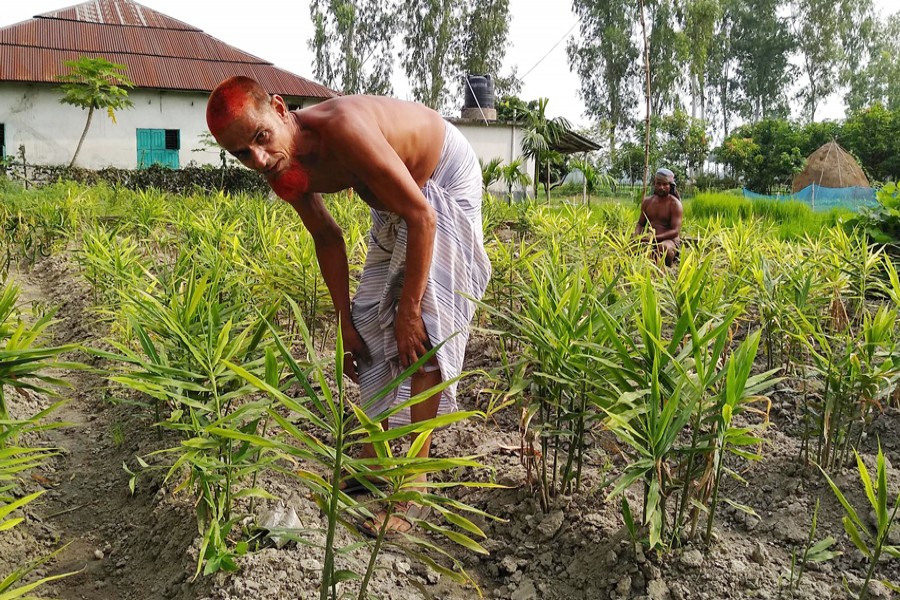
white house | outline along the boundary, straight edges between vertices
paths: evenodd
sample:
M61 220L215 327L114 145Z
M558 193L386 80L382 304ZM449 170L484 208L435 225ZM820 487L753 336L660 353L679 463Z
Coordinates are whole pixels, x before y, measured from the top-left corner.
M259 81L268 91L282 95L293 109L339 95L326 87L293 74L209 36L201 30L129 0L91 0L0 29L0 153L14 156L23 146L29 164L67 164L73 156L87 118L86 110L59 102L62 95L56 76L68 73L63 61L87 57L100 57L126 66L125 75L136 85L128 94L135 108L116 112L116 125L101 111L95 115L77 161L78 166L89 168L133 168L158 163L177 168L190 162L217 163L218 152L191 152L203 148L201 136L206 133L205 106L209 94L219 82L232 75L246 75Z

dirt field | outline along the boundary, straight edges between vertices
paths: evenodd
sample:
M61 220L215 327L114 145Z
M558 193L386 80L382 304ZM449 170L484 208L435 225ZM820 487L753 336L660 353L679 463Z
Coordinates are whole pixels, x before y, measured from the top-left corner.
M731 480L722 495L754 509L757 517L730 508L717 522L715 543L709 548L690 545L666 557L635 547L624 531L617 502L607 502L600 486L621 467L615 449L596 431L581 494L559 499L549 512L543 513L528 483L520 457L517 415L508 410L494 422L466 422L437 433L433 453L439 456L476 455L494 470L470 475L494 480L508 489L464 490L458 498L502 519L478 521L487 534L487 558L453 548L487 597L513 600L591 598L709 599L724 598L846 598L861 585L867 563L842 531L841 507L816 471L800 464L796 396L788 380L772 395L773 409L763 460L741 474L747 485ZM279 550L272 548L241 558L239 573L194 578L199 534L190 498L162 485L162 477L141 477L132 496L123 463L134 466L134 457L164 446L145 412L115 399L104 378L88 372L63 373L73 383L68 402L56 416L70 426L48 432L39 443L64 449L61 456L23 483L24 491L49 490L40 501L30 506L25 524L0 536L0 573L7 573L23 561L68 544L57 560L39 569L39 574L78 573L42 591L42 595L67 600L316 598L323 551L314 547L293 544ZM90 295L71 262L61 254L10 276L23 288L22 301L60 307L54 341L98 344L105 333L87 309ZM478 591L455 583L387 548L370 589L372 598L476 598ZM821 500L817 540L832 534L843 554L831 562L809 565L796 592L787 591L792 551L803 551L817 497ZM262 485L295 509L304 526L321 520L317 506L293 482L271 479ZM889 462L899 460L898 412L890 407L873 425ZM495 360L494 340L481 333L470 342L469 367L480 367ZM847 469L835 480L857 507L866 504L855 470ZM11 408L20 417L50 403L45 397L12 395ZM364 570L368 555L364 549L340 559L358 571ZM900 579L898 568L885 558L878 576L895 581ZM871 433L864 443L864 457L871 466L878 440ZM870 585L871 597L888 598L892 593L880 583ZM889 488L897 494L898 473L889 466ZM475 393L461 397L463 407L473 408ZM637 511L639 494L634 489L632 505Z

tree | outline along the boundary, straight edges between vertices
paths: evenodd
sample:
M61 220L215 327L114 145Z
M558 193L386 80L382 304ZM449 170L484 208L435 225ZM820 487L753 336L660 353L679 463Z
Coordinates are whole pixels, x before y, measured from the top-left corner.
M735 177L744 176L745 187L760 193L768 193L779 186L787 186L792 183L794 175L805 167L805 158L800 149L801 137L791 123L783 119L765 119L755 123L741 126L717 149L716 154L721 162L732 167Z
M706 133L704 121L691 118L686 112L677 108L671 115L660 117L658 130L662 138L659 144L661 152L661 161L668 167L678 173L682 173L690 177L701 170L709 151L709 139Z
M392 1L368 0L311 0L310 13L314 29L313 37L307 43L314 56L314 75L321 82L346 94L370 93L375 94L392 94L391 78L394 66L393 53L393 38L397 31L396 4Z
M502 158L496 157L486 163L479 157L479 162L482 174L483 184L483 192L487 193L492 184L500 180L502 174L501 170Z
M680 105L677 89L681 75L681 69L676 67L685 60L685 51L684 34L676 29L677 21L676 8L671 0L646 0L650 25L649 40L649 61L651 76L651 114L661 114L664 109L676 107Z
M613 191L615 188L615 182L613 178L607 174L603 173L596 165L585 157L570 161L570 168L579 170L582 175L582 202L590 205L590 195L597 191L604 186L608 187Z
M690 0L685 6L684 37L686 41L690 79L691 101L691 115L694 119L698 117L696 109L698 102L700 109L699 119L706 120L707 76L709 69L710 52L713 42L716 22L722 18L722 7L719 0Z
M734 33L731 49L737 60L738 81L743 96L738 106L740 114L747 120L753 122L768 118L786 117L789 113L786 90L791 86L792 70L788 57L795 47L795 41L789 29L787 20L778 11L781 0L738 0Z
M573 11L579 20L580 37L569 41L567 45L568 64L577 72L581 81L579 95L584 101L588 114L609 124L609 151L612 159L615 154L617 133L630 125L632 113L636 105L636 95L632 92L639 79L638 62L639 52L632 35L633 24L638 21L637 2L622 2L615 0L572 0Z
M858 157L870 177L876 181L897 180L900 176L900 110L890 111L877 102L870 107L853 113L845 120L842 129L842 140L847 150Z
M621 146L612 163L612 171L618 175L627 177L632 187L638 179L642 179L644 170L644 146L630 141L626 141ZM651 163L656 161L651 150Z
M114 124L116 123L115 111L134 106L128 98L127 88L134 88L133 83L121 72L127 69L125 65L112 63L101 57L96 58L82 57L77 60L64 62L65 66L70 69L70 73L56 77L63 82L62 89L64 96L60 99L61 103L77 106L88 111L87 120L69 167L74 166L91 123L95 109L106 109L109 117Z
M865 96L867 76L864 67L872 56L878 55L878 51L872 47L877 43L877 27L872 0L843 0L840 4L841 20L844 25L841 29L841 44L843 51L843 62L841 68L841 84L846 88L844 100L849 110L858 110L871 103Z
M525 189L532 183L531 177L523 170L524 164L522 158L516 158L508 164L501 167L501 178L507 186L507 198L510 205L512 200L513 188L518 187Z
M714 29L713 40L709 57L709 83L714 92L719 117L725 139L729 136L732 116L737 111L739 88L736 72L738 67L736 58L732 48L732 42L736 36L738 4L741 0L722 0L722 14Z
M441 110L447 105L451 93L457 89L457 78L460 73L461 26L465 15L463 0L421 0L402 3L402 13L404 50L402 56L402 64L410 82L413 95L416 100L436 110Z
M465 15L462 36L462 74L489 75L498 79L506 51L510 20L509 0L483 0L474 4L474 8Z
M820 102L834 91L837 83L838 71L842 58L841 40L839 34L842 26L840 11L835 10L835 0L794 0L794 34L801 60L801 68L807 79L805 86L800 90L798 97L803 103L803 111L809 123L815 121L815 113Z
M873 33L868 46L869 61L866 65L850 74L847 79L849 88L845 100L851 112L855 112L879 102L890 110L900 109L900 54L900 12L889 17L886 22L875 24Z
M544 167L546 175L546 197L549 204L550 172L550 165L555 157L552 146L559 142L562 135L571 129L571 125L565 118L559 117L548 119L546 111L548 103L548 98L539 98L534 108L526 111L523 144L523 152L525 156L535 160L535 174L539 173L541 167ZM536 175L536 180L541 178Z

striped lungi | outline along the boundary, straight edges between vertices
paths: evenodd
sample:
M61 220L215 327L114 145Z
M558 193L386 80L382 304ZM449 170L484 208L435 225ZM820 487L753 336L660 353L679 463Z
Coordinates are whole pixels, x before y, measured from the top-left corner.
M483 243L481 209L482 181L479 163L469 143L455 127L447 123L444 143L438 165L422 192L436 213L437 219L430 272L421 306L422 316L431 344L435 346L446 341L437 351L437 360L444 382L461 374L469 326L476 306L464 296L481 299L492 271ZM392 213L373 209L367 256L358 289L350 307L354 325L368 347L372 360L369 365L358 365L361 399L368 415L374 417L395 404L409 400L410 380L406 381L391 394L368 407L368 401L401 373L393 325L403 285L407 244L407 226L400 217ZM441 392L438 415L457 410L456 382ZM392 425L409 423L409 410L392 417Z

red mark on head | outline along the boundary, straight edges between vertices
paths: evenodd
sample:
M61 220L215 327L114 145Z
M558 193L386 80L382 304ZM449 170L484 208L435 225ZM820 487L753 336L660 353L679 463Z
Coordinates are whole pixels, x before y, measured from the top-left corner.
M221 131L229 125L234 120L241 115L251 100L246 91L237 87L227 87L220 90L214 100L210 102L207 108L207 123L211 132L217 132Z
M298 164L293 161L288 168L269 181L271 187L276 194L283 199L288 200L294 199L300 195L306 193L309 188L309 178L308 173Z

